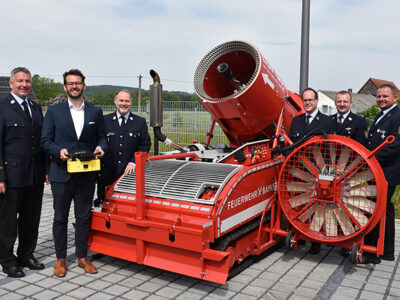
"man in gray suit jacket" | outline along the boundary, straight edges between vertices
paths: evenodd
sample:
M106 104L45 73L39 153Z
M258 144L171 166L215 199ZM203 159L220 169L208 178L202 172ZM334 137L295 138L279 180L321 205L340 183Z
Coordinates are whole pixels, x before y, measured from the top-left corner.
M66 271L67 234L68 217L71 201L74 200L74 211L76 220L75 235L76 249L75 254L78 259L78 266L84 269L86 273L97 273L97 269L87 258L87 244L90 225L91 209L97 176L97 172L67 173L67 164L68 154L74 150L86 150L99 153L98 157L102 157L107 146L104 130L104 121L102 110L84 101L83 92L86 87L83 74L77 68L63 73L64 81L64 88L69 100L49 107L44 120L41 141L43 148L51 157L49 174L54 202L54 211L53 233L57 259L53 274L59 277L65 277Z

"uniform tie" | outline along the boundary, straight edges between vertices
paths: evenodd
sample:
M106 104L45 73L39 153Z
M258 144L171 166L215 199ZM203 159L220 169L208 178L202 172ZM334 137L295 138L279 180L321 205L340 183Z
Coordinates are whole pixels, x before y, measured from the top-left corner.
M343 122L344 117L341 115L340 115L338 119L338 123L340 126Z
M307 115L306 118L306 125L308 126L310 123L311 115Z
M32 122L32 118L30 114L28 106L27 101L24 100L22 104L24 109L24 111L26 115L30 121L31 122Z
M121 122L120 127L123 128L125 126L126 122L126 120L124 116L120 116L121 120Z

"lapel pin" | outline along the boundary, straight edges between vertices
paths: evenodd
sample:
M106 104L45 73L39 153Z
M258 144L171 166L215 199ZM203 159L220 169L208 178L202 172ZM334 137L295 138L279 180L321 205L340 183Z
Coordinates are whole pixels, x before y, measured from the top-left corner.
M116 116L114 116L113 119L114 121L116 118Z
M347 118L350 120L348 121L352 121L352 118L351 117Z
M320 117L316 116L316 120L319 120L319 118Z
M133 120L132 116L130 116L129 119L132 120Z
M14 104L15 102L15 100L11 100L11 102L9 103Z

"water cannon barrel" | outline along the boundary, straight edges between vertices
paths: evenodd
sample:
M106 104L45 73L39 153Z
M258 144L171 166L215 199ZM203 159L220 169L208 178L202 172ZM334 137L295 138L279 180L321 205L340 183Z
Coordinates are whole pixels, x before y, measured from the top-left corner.
M283 107L284 115L283 125L288 131L292 118L302 110L301 101L299 96L287 90L284 84L256 47L249 43L241 41L232 41L220 45L213 49L202 59L197 68L194 77L194 87L202 105L215 119L223 130L233 147L237 147L260 136L272 138L275 124Z

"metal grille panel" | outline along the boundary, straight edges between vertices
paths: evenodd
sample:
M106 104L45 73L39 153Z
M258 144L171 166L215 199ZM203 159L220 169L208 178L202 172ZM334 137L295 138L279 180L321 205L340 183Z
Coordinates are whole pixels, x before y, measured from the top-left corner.
M235 165L208 163L177 160L158 160L145 163L145 195L160 198L164 198L172 200L181 200L185 201L211 204L216 199L226 182L243 167ZM136 173L125 175L122 176L115 186L114 191L129 194L136 194ZM199 198L206 187L212 187L216 189L216 195L213 200L205 200Z

